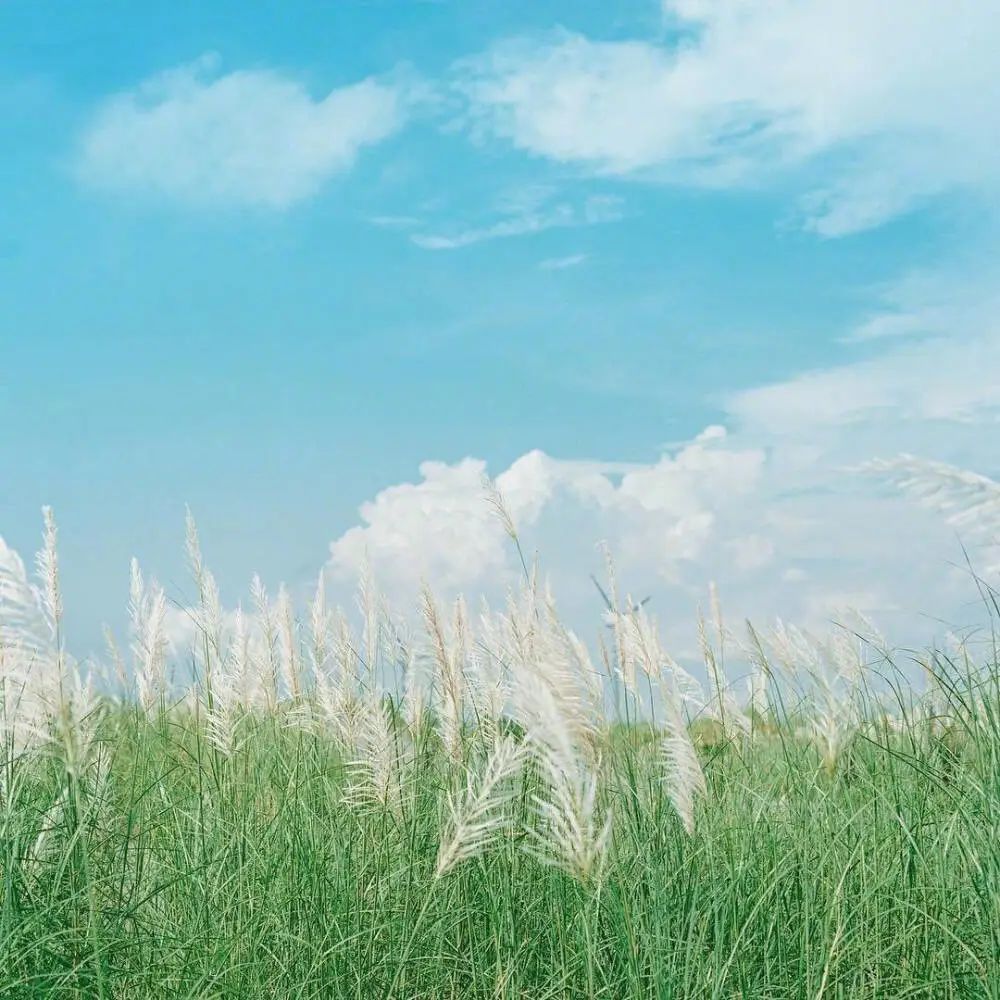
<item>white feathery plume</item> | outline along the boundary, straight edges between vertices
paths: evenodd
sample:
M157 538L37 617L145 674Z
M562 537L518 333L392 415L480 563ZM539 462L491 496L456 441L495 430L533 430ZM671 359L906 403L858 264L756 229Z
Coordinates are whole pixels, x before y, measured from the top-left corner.
M800 731L816 746L826 771L833 771L846 743L862 724L858 694L867 668L860 645L856 647L844 630L839 629L825 639L816 638L809 633L778 620L767 640L776 660L783 665L805 700L805 719Z
M203 573L203 596L201 602L198 625L207 638L210 655L217 658L222 655L223 637L223 612L218 584L210 570L205 569Z
M757 717L764 719L769 715L770 707L768 696L768 685L770 677L770 665L760 636L750 621L745 622L749 642L747 652L751 668L749 682L750 690L749 694L750 706Z
M713 580L708 583L710 612L713 627L716 635L716 640L719 644L719 660L721 666L724 662L724 647L726 636L726 631L723 620L720 596L717 583Z
M641 671L651 689L658 690L663 686L665 672L673 662L662 653L655 624L643 607L633 607L630 613L622 616L621 656L631 664L631 672L636 675ZM690 677L695 686L696 697L700 705L705 700L700 685ZM657 707L655 703L651 707L654 722L663 720L657 720Z
M507 598L506 615L497 615L498 633L503 635L503 641L510 659L522 662L532 662L536 657L539 626L539 607L536 575L528 579L519 592L510 592Z
M223 614L219 589L213 574L207 568L202 567L199 606L195 614L195 624L201 635L201 642L194 645L206 696L212 692L217 679L217 674L226 667L223 658Z
M446 751L453 760L460 761L463 753L461 730L463 718L463 668L456 642L453 646L448 643L434 597L429 588L425 584L421 596L421 609L436 669L436 682L437 706L440 717L441 735Z
M408 631L401 626L397 626L394 631L394 641L396 649L396 660L402 673L403 692L402 703L402 714L411 735L415 736L421 731L426 710L426 694L424 680L423 658L419 656L416 644L412 640Z
M280 674L287 694L295 703L301 698L302 690L299 662L299 654L298 625L295 619L291 599L285 585L281 584L278 592L277 611L280 634L279 655Z
M204 568L197 525L190 507L185 506L185 548L190 570L200 590L204 573Z
M316 723L322 732L332 736L341 746L350 749L356 747L361 740L361 731L364 719L364 700L339 683L339 679L325 675L315 688L315 699Z
M540 860L558 866L579 880L586 881L600 877L611 830L611 814L603 818L597 802L599 760L590 766L587 757L574 737L573 730L562 710L562 704L551 687L542 681L536 671L522 665L515 670L514 698L519 716L525 723L528 745L545 785L546 794L532 796L536 822L529 832L533 852Z
M59 578L57 546L57 528L51 507L45 505L42 509L44 526L43 547L36 557L37 574L41 584L40 590L42 609L45 615L52 635L57 647L61 647L60 631L63 612L63 608Z
M942 514L948 523L975 541L996 544L1000 539L1000 483L988 477L941 462L919 458L905 453L893 459L879 459L864 464L861 469L884 477L925 506ZM993 573L1000 571L1000 557L986 567L986 572Z
M51 738L59 747L66 772L75 780L79 780L83 775L91 758L99 712L99 705L89 678L84 679L77 664L70 660L64 668L57 700L51 711L49 719L49 730Z
M216 665L224 669L222 661L222 630L223 616L218 585L213 575L204 564L196 522L190 508L185 507L185 546L189 567L196 584L198 595L197 609L194 614L195 625L201 634L201 642L196 644L196 655L207 704L211 705L213 694L214 674Z
M626 691L634 697L638 697L634 664L626 654L624 630L624 616L620 606L614 562L609 547L605 542L600 544L605 559L610 605L606 617L613 630L616 652L616 668Z
M374 688L377 684L381 642L380 611L380 600L370 562L366 556L362 566L358 588L357 602L362 618L362 640L364 652L364 663L368 686Z
M314 680L326 674L330 655L330 638L331 616L326 604L325 577L322 569L318 576L314 597L309 606L309 651L311 672Z
M277 633L271 606L266 589L259 576L254 574L251 584L251 597L255 612L255 623L259 641L253 647L255 651L251 661L264 693L265 708L269 711L275 711L278 701L278 684Z
M415 736L421 732L426 717L427 703L427 695L424 681L423 658L418 655L415 645L408 642L401 650L404 673L403 715L411 733Z
M737 731L747 734L752 728L745 712L733 696L726 679L724 668L725 640L727 636L722 619L721 607L715 583L709 585L712 628L718 642L718 648L709 636L708 623L699 609L698 616L698 629L699 641L711 690L711 699L706 708L708 716L719 722L724 739L732 739Z
M717 694L720 714L724 719L727 713L738 717L742 715L741 709L734 703L726 676L725 664L727 633L723 619L721 602L716 581L709 581L709 601L711 621L715 639L712 643L712 659L716 663L721 687Z
M352 697L357 696L361 687L361 678L360 673L361 659L358 653L358 643L350 624L342 609L338 607L335 612L333 632L334 638L334 656L338 683L345 693L349 693Z
M205 708L206 736L213 747L225 757L231 756L238 748L236 738L236 729L239 718L239 699L234 679L228 669L216 671L213 688L213 696L211 706Z
M138 701L145 712L152 713L161 704L166 692L166 660L168 644L165 628L166 600L163 590L154 582L146 586L137 560L133 558L130 565L130 598L129 602L130 642Z
M504 811L512 795L511 779L516 775L523 761L524 745L506 737L496 742L480 773L467 770L465 788L458 797L449 793L447 800L448 820L438 851L435 877L440 877L456 866L485 852L502 832L505 824Z
M51 508L46 506L43 510L44 529L42 550L35 556L39 585L36 599L50 637L48 651L36 664L47 669L35 673L31 680L35 687L35 708L44 710L44 732L37 727L42 718L38 715L28 723L29 728L59 745L66 771L74 781L81 777L88 761L95 731L98 705L89 679L84 680L76 661L63 652L61 624L63 613L57 547L57 528Z
M356 644L348 622L339 607L334 614L331 626L332 648L328 661L328 668L316 676L313 703L315 707L317 724L351 752L359 744L365 711L358 689Z
M110 658L114 669L115 679L121 692L127 691L129 684L124 660L119 649L112 630L105 624L102 631Z
M673 698L694 717L710 713L710 705L700 682L682 666L662 647L655 620L641 607L632 612L626 619L627 628L623 629L623 638L626 654L636 662L646 675L664 703Z
M518 539L518 533L507 503L495 480L488 476L483 476L482 483L485 499L497 517L505 532L513 542Z
M496 616L497 621L493 631L502 644L498 656L510 671L514 680L523 687L521 679L530 674L537 684L543 686L559 706L559 714L573 741L585 753L592 754L596 735L602 720L602 693L596 672L572 635L560 624L551 603L540 611L534 587L526 591L523 612L517 602L511 601L508 616ZM515 697L513 704L516 713L526 704Z
M693 704L699 712L705 700L700 685L662 649L655 625L642 608L637 608L629 617L625 640L629 655L637 662L661 694L661 723L666 731L660 740L660 754L668 797L688 833L694 832L695 795L707 796L707 788L703 772L689 730L684 713L684 703Z
M694 834L694 822L695 796L707 797L707 786L702 768L680 705L680 700L672 683L668 682L669 694L665 700L667 732L660 744L662 761L668 797L688 834Z
M227 674L230 679L236 703L249 710L258 703L258 679L253 668L250 634L242 605L238 604L233 614L231 635L226 656L227 662Z
M724 735L727 731L724 702L724 682L720 674L720 665L716 656L714 648L708 636L705 618L699 609L697 619L698 634L699 642L711 692L711 714L719 719L722 724Z
M210 743L224 756L230 756L242 747L237 737L237 731L247 714L260 700L259 678L253 664L250 635L242 608L239 604L233 614L231 632L227 649L220 659L219 669L215 674L212 703L206 710L206 733Z
M38 589L32 586L28 578L24 563L16 551L9 547L0 537L0 647L10 652L17 651L21 657L45 659L52 655L51 637L42 608L42 600Z
M488 748L495 747L500 739L500 725L509 696L509 673L501 639L495 627L495 619L484 600L480 618L479 638L470 647L468 663L469 667L468 676L469 699L475 718L477 735Z
M389 706L380 695L366 697L359 702L360 716L353 756L348 763L349 782L345 791L345 800L356 804L373 803L386 807L398 819L402 813L401 763L394 725Z
M469 637L468 612L464 597L460 594L455 600L453 611L453 627L452 625L454 655L460 665L464 666L468 657L469 647Z
M541 634L550 637L545 649L551 649L552 645L561 650L565 658L566 672L576 678L583 691L583 700L585 713L595 716L600 712L603 696L603 685L600 672L595 668L586 646L573 631L566 627L558 616L554 598L547 584L543 600L544 614L541 619L544 628L540 630Z
M531 675L539 685L543 686L558 706L559 715L572 740L584 753L591 754L596 742L595 738L601 722L601 691L594 681L597 672L590 674L589 659L584 659L585 669L581 670L578 650L552 613L528 615L519 620L513 613L505 620L507 643L504 658L509 664L517 686L526 675ZM525 703L514 698L515 710L524 709Z
M496 481L488 476L484 476L482 482L485 499L499 521L505 533L514 545L526 579L530 579L531 575L521 544L519 534L508 505Z
M477 682L473 675L474 666L470 653L470 639L468 613L464 597L459 594L453 604L450 653L458 686L457 714L459 722L459 732L466 716L467 706Z
M43 736L48 697L53 687L57 687L60 671L60 659L43 605L41 591L29 582L24 564L18 554L0 539L0 737L11 737L17 749L33 745Z
M484 597L479 617L478 638L473 652L476 662L472 675L475 679L477 708L480 725L486 724L496 730L501 720L510 695L510 658L505 648L501 618L493 613Z

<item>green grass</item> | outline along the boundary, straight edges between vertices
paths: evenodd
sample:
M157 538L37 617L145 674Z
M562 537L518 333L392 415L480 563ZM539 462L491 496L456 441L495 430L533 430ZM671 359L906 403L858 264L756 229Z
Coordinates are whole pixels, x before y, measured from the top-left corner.
M522 849L536 774L530 766L517 781L510 834L493 849L436 880L434 874L446 793L461 777L429 730L416 741L413 759L401 771L402 809L345 802L346 770L330 740L266 717L244 725L242 749L227 759L210 746L193 716L175 712L150 722L131 708L117 708L102 720L95 761L70 788L66 809L50 811L69 780L57 754L8 755L0 816L0 997L455 998L964 998L1000 996L1000 739L989 700L973 702L955 687L950 726L935 733L855 735L832 773L790 727L762 732L751 742L702 744L709 796L699 802L695 834L688 838L664 795L647 731L619 726L606 736L601 794L615 821L602 878L583 884Z

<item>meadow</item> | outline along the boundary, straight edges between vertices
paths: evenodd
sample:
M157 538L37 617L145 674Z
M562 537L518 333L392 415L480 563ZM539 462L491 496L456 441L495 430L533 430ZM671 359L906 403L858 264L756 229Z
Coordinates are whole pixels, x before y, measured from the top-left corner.
M667 651L652 617L620 592L609 560L607 613L584 642L568 629L528 560L522 585L499 610L442 602L426 589L414 614L396 615L366 574L350 614L328 607L321 580L310 604L297 610L284 588L272 598L256 579L249 609L224 610L191 521L186 546L198 600L190 609L191 648L171 648L166 634L167 596L133 564L127 641L110 637L107 665L76 662L64 642L55 521L49 511L34 576L11 550L0 548L0 667L3 750L0 778L0 997L435 998L964 998L1000 996L1000 671L991 641L909 654L891 649L860 615L816 636L791 627L727 623L716 598L699 624L703 666L681 665Z

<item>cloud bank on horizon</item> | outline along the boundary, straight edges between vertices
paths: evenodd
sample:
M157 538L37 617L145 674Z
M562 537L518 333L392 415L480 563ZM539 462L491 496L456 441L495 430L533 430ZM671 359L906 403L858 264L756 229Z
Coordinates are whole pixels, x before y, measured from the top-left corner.
M820 409L817 420L800 419L789 434L771 434L765 424L744 423L735 435L718 424L648 463L558 459L536 450L522 455L494 477L522 541L572 621L584 624L601 605L589 578L603 573L604 545L615 559L616 573L634 599L655 594L654 613L674 629L686 655L696 655L692 610L706 603L709 582L719 585L734 625L748 617L760 622L779 616L818 631L851 609L871 616L894 641L918 643L979 624L983 609L975 607L978 574L989 580L997 554L991 540L963 538L939 515L894 494L889 484L859 467L873 455L892 451L901 427L892 417L883 430L857 426L859 441L848 445ZM367 565L388 595L404 607L427 581L447 595L465 593L501 602L524 581L517 551L487 500L487 462L469 457L455 463L424 461L417 481L388 486L360 507L360 522L332 542L325 572L345 593ZM734 413L771 394L779 405L799 390L791 383L733 400Z

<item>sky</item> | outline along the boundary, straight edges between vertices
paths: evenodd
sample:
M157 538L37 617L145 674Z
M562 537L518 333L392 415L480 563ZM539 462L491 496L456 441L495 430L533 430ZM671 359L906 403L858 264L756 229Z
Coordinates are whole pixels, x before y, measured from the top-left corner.
M524 539L572 617L596 616L601 606L588 574L602 571L605 540L626 587L679 630L715 579L729 614L819 624L852 605L904 639L977 620L974 591L955 530L856 466L904 451L998 476L993 435L1000 410L1000 70L1000 19L991 0L677 0L606 3L469 2L87 3L6 0L0 15L0 538L27 557L37 547L43 503L57 511L70 642L97 649L103 621L121 627L132 555L182 604L191 597L183 562L184 508L190 504L227 604L244 599L252 573L305 595L321 571L345 601L365 559L388 594L405 603L425 579L442 591L497 596L517 580L518 562L482 495L483 474L497 478Z

